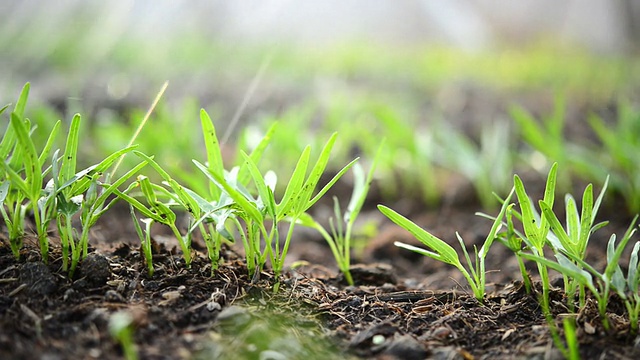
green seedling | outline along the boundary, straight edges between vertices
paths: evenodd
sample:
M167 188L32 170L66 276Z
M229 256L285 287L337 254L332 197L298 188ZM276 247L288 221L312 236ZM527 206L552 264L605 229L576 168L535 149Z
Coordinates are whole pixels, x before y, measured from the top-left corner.
M152 158L141 152L134 151L135 154L140 157L152 167L160 176L163 180L163 186L157 184L153 184L147 176L139 176L136 184L140 186L141 191L148 205L142 203L129 194L122 192L115 193L121 197L147 218L155 222L168 226L172 231L179 243L182 251L186 266L190 268L191 260L191 242L193 229L190 225L190 230L183 236L176 225L177 214L170 207L177 207L186 211L194 219L199 219L202 215L201 205L202 201L199 203L194 196L194 193L180 184L173 178ZM161 202L159 197L169 200L165 203ZM205 240L210 239L203 233ZM147 262L151 262L151 258L147 258ZM217 265L217 256L214 261ZM208 242L207 247L212 247Z
M273 184L275 182L262 179L259 188L265 198L264 203L261 198L255 199L245 187L239 184L238 179L239 167L235 167L231 172L224 171L222 176L211 171L202 164L194 160L196 165L209 179L212 183L218 185L224 192L225 197L231 198L233 211L225 220L229 219L239 232L245 251L248 271L251 276L256 276L262 269L268 257L272 254L269 245L261 251L261 236L265 238L265 242L270 245L274 240L278 240L278 229L276 219L269 232L265 225L267 213L275 220L273 202L269 197L273 197L272 185L267 185L267 183ZM263 185L268 189L265 196Z
M206 166L194 160L195 164L208 178L234 201L235 215L232 219L241 235L245 249L249 274L254 277L261 271L268 259L277 278L282 271L293 233L295 225L305 212L321 198L358 159L354 160L342 168L314 197L315 189L327 165L331 151L337 136L335 132L326 143L308 176L306 175L311 149L308 145L301 155L279 203L276 202L274 192L277 180L274 173L270 172L262 175L251 156L242 153L244 160L243 167L238 167L222 175L213 171ZM258 197L254 198L239 181L245 166L258 192ZM287 221L289 225L283 247L280 246L278 232L281 221ZM272 223L269 231L266 226L267 222ZM261 247L261 236L266 244Z
M124 311L113 313L109 320L109 331L111 335L122 347L125 360L137 360L138 358L136 347L133 338L133 332L134 332L132 315Z
M533 253L533 256L544 258L544 248L548 242L548 238L551 226L546 216L540 216L526 192L523 182L518 175L514 175L514 185L520 207L520 213L516 213L513 209L510 213L515 214L521 220L524 234L520 233L520 238ZM549 295L550 293L550 281L548 273L547 262L541 261L536 261L537 268L541 279L542 293L540 296L540 304L551 333L554 342L560 351L568 357L569 352L562 342L551 312ZM544 196L542 201L551 208L554 204L558 163L554 163L551 167L546 182ZM525 259L530 259L528 255L519 251L519 256Z
M640 242L636 242L631 252L627 275L625 279L621 268L620 266L616 267L612 278L613 284L617 293L624 302L626 308L628 313L631 333L634 335L638 334L638 324L640 313L640 295L639 291L640 279L640 266L638 258L640 251Z
M234 242L233 236L227 227L227 223L233 223L240 231L245 246L254 246L254 250L250 250L247 255L252 265L263 263L263 260L253 257L256 253L254 240L250 241L261 234L254 232L255 228L247 222L247 235L238 227L237 216L238 209L235 205L235 200L219 186L214 181L208 181L208 187L199 186L201 192L186 190L196 202L197 208L194 214L196 221L191 227L191 232L198 226L207 246L209 255L212 265L212 271L216 270L219 257L219 253L223 240ZM202 108L200 115L202 130L205 144L207 161L206 166L196 162L197 167L206 174L214 174L216 178L228 177L230 182L234 184L238 189L242 188L243 194L248 194L245 188L248 184L256 169L249 170L247 161L229 173L225 172L221 148L213 123L206 111ZM270 143L277 124L273 124L264 136L253 148L250 156L240 150L241 155L247 158L254 164L260 160L265 150ZM271 178L276 174L268 173ZM259 188L264 195L264 188ZM206 175L209 180L212 176ZM266 183L272 183L268 179ZM270 191L275 191L272 187Z
M556 262L539 255L531 254L521 254L525 258L540 263L559 272L564 275L572 278L581 285L589 289L596 300L602 323L605 329L609 330L610 324L606 311L611 293L615 291L620 294L628 309L630 318L635 324L631 322L631 328L637 330L638 299L637 295L629 292L638 289L637 256L638 249L634 246L630 264L635 266L629 270L626 280L619 265L619 261L629 241L636 231L635 226L638 216L636 216L629 227L618 245L616 245L616 235L612 233L607 248L607 265L603 272L598 271L579 257L570 252L559 252L555 254Z
M51 214L50 208L42 210L39 205L44 179L50 168L45 168L45 162L48 157L60 127L60 120L55 124L42 151L38 153L36 149L36 145L30 135L32 130L31 122L23 117L30 86L28 82L24 87L15 108L10 117L10 123L0 144L0 154L4 159L0 162L2 183L0 187L3 211L2 215L9 230L9 238L13 254L18 259L24 233L25 217L30 209L33 213L37 234L44 263L48 261L49 245L47 232Z
M431 250L428 250L400 242L394 242L396 246L403 248L454 266L459 270L468 282L476 299L481 302L484 300L486 280L485 259L492 244L497 237L499 231L502 225L502 220L509 205L509 202L513 194L513 189L503 203L500 213L496 217L483 245L479 251L475 248L475 261L472 263L464 242L460 235L456 231L456 235L465 257L467 267L464 266L460 260L458 254L454 248L442 240L423 229L408 219L389 208L382 205L378 205L379 210L392 221L409 232Z
M76 206L74 199L80 199L80 217L81 231L77 246L73 240L73 236L69 236L71 247L71 265L69 271L69 276L72 277L79 261L87 256L90 230L102 215L112 208L119 198L111 196L116 192L116 190L146 166L146 162L141 162L113 182L108 181L109 175L107 175L105 180L100 180L99 174L103 173L98 169L107 168L116 161L118 157L133 149L133 147L123 149L121 153L114 153L97 165L86 175L84 171L77 174L71 181L76 182L85 176L89 182L88 187L83 191L79 190L84 188L79 186L74 190L81 194L71 197L72 206ZM63 233L71 234L75 234L71 229L70 216L65 215L66 221L63 226L58 226L61 237Z
M72 277L78 262L87 256L89 235L89 230L102 214L113 205L112 201L105 208L105 203L116 187L121 185L143 167L145 163L140 164L112 184L109 183L108 175L105 183L99 180L120 158L136 147L131 146L112 153L99 163L77 172L76 168L81 118L77 113L73 118L69 130L64 153L60 156L58 150L54 152L52 160L52 178L42 192L43 196L39 199L38 206L43 214L48 214L46 218L55 218L61 240L62 248L63 271L69 270L69 275ZM78 235L72 224L72 217L81 212L82 233ZM71 267L68 263L69 251L71 251Z
M166 203L160 201L157 194L162 194L171 195L164 187L156 184L152 184L148 177L143 175L138 175L136 182L129 188L139 187L142 194L147 203L144 204L129 194L115 190L115 194L127 202L147 218L153 221L169 227L178 241L182 251L186 267L189 268L191 264L191 234L182 235L176 224L177 215L170 207L174 205L181 205L187 208L186 204L181 204L174 202L175 198ZM150 162L152 167L159 166L154 162ZM154 161L150 158L146 156L145 160L150 161ZM148 257L146 261L151 261ZM144 154L137 153L139 156Z
M148 205L142 203L129 194L119 192L118 194L146 217L142 221L150 226L150 222L157 222L169 226L180 243L187 266L191 264L191 240L194 232L199 231L204 239L212 266L212 273L217 269L220 250L223 240L234 241L231 232L227 229L228 223L236 219L238 208L236 200L213 183L208 187L199 186L201 194L180 184L152 158L140 152L134 153L146 161L159 175L163 181L162 185L152 183L148 177L139 177L137 182ZM207 166L195 161L196 165L211 179L225 174L220 147L216 136L215 129L207 113L202 109L201 120L207 154ZM175 224L177 215L170 207L176 207L187 212L189 219L189 227L187 233L182 235ZM247 183L250 179L251 175L244 166L236 169L231 178L224 180L236 184L240 181ZM263 140L248 157L252 159L259 160L270 139L273 129L270 130ZM143 251L148 245L148 233L139 228L139 233L143 246ZM150 273L152 268L150 251L144 251ZM167 202L159 201L166 198Z
M579 360L581 359L579 351L579 344L576 330L575 317L568 317L563 320L564 337L565 337L567 348L566 358L570 360Z
M522 219L521 215L514 210L515 204L509 204L505 212L505 220L506 230L498 236L498 240L515 254L519 267L525 288L526 292L530 293L532 289L532 285L530 277L526 269L523 259L520 255L523 245L523 239L526 237L520 231L515 228L513 219L515 215L518 219ZM479 215L487 217L484 213ZM490 219L495 220L494 218L490 217Z
M522 222L525 236L521 238L534 253L539 256L544 256L544 248L547 243L547 239L550 229L550 225L547 218L540 216L526 192L523 182L518 175L514 175L514 185L520 208L520 212L519 216ZM537 263L538 269L541 279L543 291L541 304L546 315L550 315L549 302L549 292L550 286L548 272L544 264ZM549 206L553 206L555 194L557 167L557 163L554 163L549 172L546 183L543 202Z
M80 259L86 256L89 230L97 220L114 203L105 204L114 187L122 185L134 172L129 172L111 185L108 180L101 183L100 178L116 161L135 147L130 147L114 152L99 163L77 172L76 168L79 138L80 115L75 115L72 119L63 154L58 149L53 154L50 166L45 167L46 161L57 136L61 122L56 122L41 153L36 153L36 145L31 136L32 130L29 119L22 119L29 91L29 83L24 87L0 146L0 153L6 160L1 162L3 179L0 188L1 212L9 230L11 247L14 254L18 258L24 229L24 218L29 210L33 212L35 224L43 260L47 262L49 250L48 230L50 222L55 218L61 239L63 256L63 269L73 276L73 272ZM72 225L71 218L81 211L82 234L78 236ZM50 174L51 178L44 187L43 180ZM69 270L69 250L71 250L72 263ZM141 169L145 164L139 164L133 171Z
M569 193L565 196L566 230L565 230L551 207L543 201L538 202L544 217L549 222L551 229L548 239L555 252L560 251L564 253L568 253L577 258L584 259L590 235L599 229L607 225L608 222L602 222L594 225L595 219L607 187L608 177L602 189L594 204L593 193L593 186L590 184L585 188L582 199L582 209L579 215L575 200ZM585 289L570 277L564 274L565 291L569 296L570 305L577 288L579 286L580 306L583 306L585 302Z
M350 272L352 242L351 244L353 227L367 196L373 178L373 174L380 156L382 146L380 146L369 171L366 176L362 167L358 164L353 165L354 183L351 199L343 216L338 199L334 196L334 210L335 218L329 219L331 234L319 223L306 213L299 219L302 225L314 228L319 231L327 242L332 252L340 270L344 275L345 279L349 285L354 285L353 279Z
M147 272L149 277L152 277L154 273L154 269L152 259L153 255L152 253L151 226L154 219L146 218L139 220L145 224L144 231L140 225L134 209L133 205L130 205L130 212L135 228L141 242L141 246L145 259L148 271Z

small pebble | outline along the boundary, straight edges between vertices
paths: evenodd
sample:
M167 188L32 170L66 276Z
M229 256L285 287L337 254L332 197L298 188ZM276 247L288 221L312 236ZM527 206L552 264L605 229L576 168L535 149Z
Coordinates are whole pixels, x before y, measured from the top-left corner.
M425 359L428 353L424 346L416 339L409 335L401 335L393 338L390 342L387 348L385 349L384 354L392 356L399 359Z
M124 303L125 301L124 297L121 294L114 290L107 290L104 296L105 300L105 301L110 302Z

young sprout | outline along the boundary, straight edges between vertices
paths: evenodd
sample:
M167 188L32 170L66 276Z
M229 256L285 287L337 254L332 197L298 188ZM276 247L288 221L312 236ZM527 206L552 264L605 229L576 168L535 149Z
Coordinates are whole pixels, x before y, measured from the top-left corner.
M61 240L62 248L63 271L68 271L71 278L79 261L87 256L90 229L104 212L113 205L115 201L110 201L105 208L105 204L115 188L121 185L147 164L143 161L111 184L107 178L102 183L99 179L122 157L135 148L135 145L117 151L109 155L99 163L77 172L76 168L78 149L79 132L81 116L77 113L72 120L68 134L64 152L61 156L58 150L54 152L52 160L52 178L43 191L43 195L38 202L38 206L41 210L40 214L49 214L49 218L55 218ZM72 224L72 218L80 212L82 231L78 234ZM71 265L68 264L69 256L71 250Z
M319 231L329 245L340 270L344 275L345 279L349 285L354 285L353 279L350 272L352 242L351 244L353 227L365 201L372 181L374 172L380 156L383 147L380 145L370 169L366 176L361 165L357 163L353 166L354 181L354 185L351 198L346 211L343 216L337 197L334 197L334 210L335 218L329 219L331 234L318 222L313 219L310 215L306 214L300 218L300 223L304 226L312 227Z
M137 360L138 358L136 347L133 338L133 320L131 315L127 312L123 311L119 311L110 316L109 323L109 332L114 339L119 342L122 347L125 359L128 360Z
M428 250L400 242L394 242L396 246L403 248L454 266L459 270L468 282L476 299L481 302L484 300L486 280L485 258L502 225L502 220L509 205L510 200L513 194L513 189L505 200L498 215L497 215L480 251L475 251L475 261L472 263L463 240L457 232L456 235L465 256L467 266L465 267L460 260L458 254L455 249L445 242L417 225L408 219L387 207L382 205L378 205L378 209L386 216L395 223L409 232L431 250Z
M169 227L178 241L182 251L186 267L189 268L191 264L191 239L190 234L182 235L176 224L177 214L169 207L177 203L172 202L164 203L158 199L158 194L166 194L170 195L167 190L160 186L152 183L147 176L139 175L133 186L139 186L148 206L144 204L129 194L115 190L115 194L126 201L137 210L143 214L146 218ZM154 161L147 157L146 161ZM153 162L152 167L158 166Z
M522 239L533 252L536 255L544 257L544 248L547 242L550 226L547 217L540 217L528 195L527 194L522 181L518 175L514 175L514 185L518 201L520 205L520 213L519 215L523 225L525 235ZM546 266L542 263L537 262L538 269L541 279L543 292L541 299L541 303L543 311L548 319L551 317L549 299L549 295L550 283ZM546 183L543 202L549 206L553 206L555 196L555 192L557 168L557 163L554 163L549 172Z
M614 286L617 293L623 300L628 313L630 325L631 334L636 335L638 334L640 310L640 295L639 291L640 283L640 264L639 260L640 246L640 242L636 242L631 252L627 275L625 278L619 265L615 270L612 281L614 282Z
M281 274L292 237L294 228L306 211L320 199L357 160L353 160L343 168L313 197L315 189L327 165L331 151L337 136L335 132L325 145L308 176L306 175L311 150L308 145L301 155L279 203L275 201L276 176L269 172L262 176L251 156L242 153L244 160L243 166L221 174L213 171L202 164L194 160L197 167L217 186L235 202L235 214L231 219L240 233L245 249L249 274L254 277L260 272L268 259L277 278ZM239 181L245 167L257 190L259 196L255 199ZM287 221L289 226L282 248L279 241L279 224L283 221ZM263 238L265 245L260 246ZM267 228L269 221L272 225ZM278 283L273 290L278 288Z
M569 194L565 195L566 213L566 231L562 226L558 218L551 207L543 201L538 202L544 216L550 224L551 230L548 239L554 251L557 252L569 253L577 258L584 259L588 242L591 234L609 223L603 222L593 225L605 191L607 187L608 177L600 194L594 204L593 195L593 186L590 184L585 188L582 199L582 207L581 214L578 213L575 199ZM585 302L585 289L570 277L564 274L565 290L569 296L570 307L577 287L579 286L580 306L583 306Z
M147 267L147 272L149 277L152 277L154 273L152 248L151 235L151 226L154 220L150 218L144 218L139 221L143 222L145 225L144 231L140 225L134 209L133 205L130 205L130 212L136 231L141 242L141 246L143 254L144 255Z
M80 259L87 255L88 234L91 227L103 212L114 204L112 200L105 208L105 203L116 187L121 185L136 171L140 170L145 164L140 164L110 185L108 177L104 183L99 180L116 161L135 147L131 146L112 153L99 163L80 171L76 170L81 116L77 114L72 119L63 154L57 149L53 154L50 166L45 166L47 159L58 134L61 122L57 121L51 131L42 151L38 154L32 135L33 130L30 121L23 116L29 91L28 82L23 89L14 111L11 115L11 120L0 144L0 156L4 157L0 164L0 211L9 231L9 237L13 254L18 258L24 230L24 219L28 211L32 211L43 261L47 262L49 251L49 224L55 219L61 240L63 268L71 276ZM83 231L79 237L72 224L72 219L79 211ZM43 180L50 174L50 179L43 187ZM71 266L69 266L69 251L71 251Z
M628 273L626 280L619 265L619 261L628 243L636 230L635 226L638 216L636 216L625 233L619 244L615 245L616 235L612 233L607 248L607 265L604 272L600 272L587 263L581 258L570 252L559 252L555 254L556 262L544 257L532 254L521 254L525 258L540 263L574 279L579 284L587 288L595 298L604 328L608 330L611 326L606 312L611 292L616 291L622 298L629 311L632 331L637 331L637 296L629 296L627 289L631 291L638 288L637 265L637 254L638 248L634 246L631 257L631 265L635 265Z
M9 231L9 235L11 246L14 256L19 257L19 251L22 245L22 239L24 231L24 218L30 209L33 213L34 219L42 256L44 263L48 261L49 246L47 229L52 215L50 208L42 209L39 205L42 193L44 176L50 171L44 167L60 127L60 120L55 123L41 152L37 152L35 143L31 136L32 131L31 122L23 116L30 88L29 82L24 86L15 108L10 117L10 122L0 145L0 155L4 158L0 162L1 189L7 189L2 195L2 206L6 207L8 211L3 209L2 214Z
M580 360L579 345L576 329L575 317L571 316L563 319L563 323L564 335L567 345L567 350L565 354L567 359L572 360Z

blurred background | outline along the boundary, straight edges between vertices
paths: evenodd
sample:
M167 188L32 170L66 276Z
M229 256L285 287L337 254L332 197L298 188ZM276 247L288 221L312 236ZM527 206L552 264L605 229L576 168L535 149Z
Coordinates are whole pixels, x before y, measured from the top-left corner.
M0 24L0 98L10 102L25 81L33 82L33 98L63 104L71 100L90 104L96 101L136 102L146 100L166 80L171 81L170 96L198 96L209 101L223 93L232 98L247 87L265 59L270 59L267 71L278 78L265 77L266 89L289 98L298 93L297 84L308 91L324 78L366 77L374 71L377 78L421 77L406 80L414 84L431 85L477 78L502 85L543 85L566 86L578 76L593 78L601 71L618 71L618 79L636 78L635 66L624 64L615 69L567 65L583 53L610 61L634 55L638 48L640 3L630 0L537 1L525 0L514 3L492 0L455 0L444 2L399 0L298 2L286 0L186 1L119 0L110 2L71 0L53 2L41 0L9 1L0 3L3 20ZM541 67L546 63L527 63L526 57L547 56L547 66L583 74L561 74L555 82L543 76L553 77L553 69L547 69L551 74L535 74L536 69L526 69L527 65Z
M0 104L13 103L25 82L31 82L29 114L44 131L58 118L69 120L76 111L83 114L88 157L97 158L123 146L164 82L170 83L149 127L139 138L142 150L153 154L172 169L193 169L190 159L203 156L193 145L201 142L198 109L205 108L211 115L224 142L243 143L250 149L274 120L284 124L271 146L275 157L262 163L268 168L294 163L304 145L321 143L335 130L341 134L336 159L342 164L357 155L373 156L381 138L388 138L389 149L379 172L392 189L397 172L416 180L404 190L421 188L427 203L452 184L439 175L443 168L476 185L484 176L485 192L509 190L512 173L526 167L544 172L555 154L544 154L544 149L522 148L522 121L515 125L513 105L520 107L535 120L554 115L557 124L568 123L558 142L564 136L580 145L597 136L585 124L590 113L603 117L605 123L620 116L620 100L633 110L638 105L640 18L640 2L629 0L523 0L516 2L489 0L411 1L406 0L290 1L286 0L190 1L117 0L111 1L62 0L1 1L0 7ZM613 168L581 170L581 162L572 170L600 182ZM581 156L582 161L602 152L591 141L588 156ZM468 136L452 142L457 130ZM630 110L632 127L639 119Z

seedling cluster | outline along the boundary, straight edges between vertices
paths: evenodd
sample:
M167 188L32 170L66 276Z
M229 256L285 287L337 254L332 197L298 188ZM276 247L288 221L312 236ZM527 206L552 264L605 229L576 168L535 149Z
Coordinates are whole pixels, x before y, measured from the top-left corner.
M112 174L107 172L117 160L135 148L129 147L116 151L97 164L79 171L76 168L78 149L80 115L74 116L69 129L64 152L57 150L49 157L61 125L61 121L56 122L43 148L39 152L31 136L33 130L30 119L23 117L30 87L26 84L10 116L10 122L0 144L0 155L3 159L0 180L0 207L3 219L8 230L10 246L15 257L19 259L25 233L27 215L32 214L43 262L49 262L49 225L55 221L61 241L63 268L72 276L79 261L86 256L90 229L102 214L110 208L115 202L108 197L121 185L143 167L144 163L139 164L116 180L112 182ZM82 226L80 235L72 225L72 217L79 213ZM0 112L4 112L9 106L5 106ZM69 253L72 257L69 266Z
M213 122L205 110L199 112L206 151L206 161L193 160L193 165L202 175L202 181L189 188L177 180L153 157L139 151L132 145L114 152L97 164L80 171L76 170L81 116L76 114L72 119L64 151L56 150L48 160L62 122L57 122L42 150L38 153L31 135L31 122L23 116L30 87L27 83L11 116L11 121L0 144L0 152L3 156L0 190L0 209L9 233L9 242L15 257L19 259L25 233L26 217L32 212L44 262L48 261L50 235L49 224L56 223L62 251L62 268L72 276L80 260L87 256L89 230L104 213L120 198L128 203L150 276L154 273L151 245L151 227L155 223L169 227L179 244L185 266L190 268L192 260L192 240L195 233L205 240L213 274L218 266L222 244L240 238L244 249L249 276L256 279L269 262L277 278L282 273L296 224L317 228L329 243L348 282L353 283L349 271L352 227L366 197L373 174L373 166L365 180L361 166L357 168L354 196L345 215L345 229L340 223L340 208L336 202L337 221L331 237L308 212L359 159L354 159L337 172L329 181L316 191L328 164L331 152L337 139L337 132L331 135L314 162L311 158L311 146L304 147L285 187L277 187L277 177L274 171L261 172L257 165L277 128L274 124L249 154L240 149L241 163L227 171L224 166L222 152ZM119 159L128 154L138 158L137 165L112 182ZM187 214L188 224L186 231L179 228L180 214ZM73 219L79 215L81 230L74 228ZM147 166L156 174L144 174L140 171Z
M607 186L628 195L630 209L638 209L637 162L631 149L639 149L633 111L623 111L617 128L611 129L595 116L589 120L592 128L608 151L608 163L616 168L595 199L591 183L583 192L580 212L572 194L565 197L565 225L554 210L557 182L570 183L571 178L558 181L558 163L554 163L549 170L543 199L537 202L531 200L520 177L515 175L512 183L493 173L512 173L515 154L510 149L509 132L499 124L488 128L477 143L441 123L433 137L418 134L398 120L398 115L389 109L369 104L366 108L379 120L376 131L355 133L344 128L347 139L365 153L377 152L367 172L355 159L342 166L324 186L319 183L325 174L338 136L334 131L322 145L317 156L312 156L312 146L307 144L296 154L295 161L287 161L291 151L284 151L277 171L262 171L264 151L272 144L280 146L277 123L272 125L258 141L248 141L246 132L241 139L237 165L227 168L213 121L204 109L200 111L200 122L206 154L203 162L194 154L192 166L198 176L189 175L180 167L169 166L131 145L114 151L94 165L78 170L81 116L75 114L70 123L63 149L55 149L62 124L60 120L51 128L43 147L35 139L36 127L24 114L30 87L27 83L10 115L10 121L0 143L0 212L7 228L9 245L16 259L20 258L29 217L32 217L43 261L48 262L51 228L54 223L61 243L62 269L72 277L80 261L87 256L90 230L97 220L119 200L127 202L139 238L149 277L154 275L150 228L155 224L167 226L178 241L185 267L190 267L193 259L192 239L199 235L205 242L213 275L218 267L222 245L240 240L245 253L248 276L256 280L268 264L279 279L298 224L316 229L327 242L346 281L353 284L350 272L354 225L366 199L375 171L388 172L404 167L426 171L421 178L429 180L420 193L428 200L439 201L434 180L435 168L448 166L472 180L481 202L488 207L495 203L502 205L496 217L479 213L493 222L481 248L470 255L461 236L455 233L463 254L462 261L456 249L387 206L379 205L379 210L392 221L407 230L429 249L425 249L399 242L395 245L457 267L467 281L475 298L483 303L486 291L486 258L494 242L500 242L516 254L526 292L535 292L524 261L532 261L536 264L542 287L539 299L542 311L549 324L557 346L569 357L576 355L575 318L565 319L564 326L567 347L562 342L551 310L549 268L563 274L567 308L577 313L585 307L590 296L596 301L603 327L610 329L607 308L612 293L618 295L626 307L631 333L637 334L640 314L640 260L640 241L633 245L627 271L618 264L636 230L636 217L620 240L613 234L608 242L606 267L602 272L584 260L590 235L607 224L595 222ZM562 134L564 105L560 102L554 115L540 123L522 109L514 108L512 114L527 144L550 159L556 159L573 172L594 176L602 173L584 157L594 155L586 149L579 158L571 158ZM334 197L334 216L329 222L329 229L308 212L349 170L353 170L354 188L345 212ZM297 129L300 123L291 121L283 131L291 142L300 141L286 130ZM116 171L120 160L126 156L129 170L118 177ZM278 182L278 176L287 165L293 165L287 182ZM502 192L508 181L511 189L504 198L490 195L492 188ZM381 129L388 134L386 144L381 146L377 131ZM114 335L125 343L127 334L114 330ZM180 225L183 215L187 221L186 229ZM329 115L327 124L338 125ZM438 159L436 153L448 154ZM412 173L405 178L416 179Z
M582 196L582 207L579 213L575 198L568 193L565 198L566 226L562 225L553 207L555 198L558 164L554 163L549 172L543 199L538 202L539 212L527 193L519 175L514 175L514 187L502 204L499 214L495 217L479 214L493 220L493 225L481 249L476 251L473 263L461 237L456 234L462 249L467 266L463 265L456 250L448 244L388 207L379 204L380 211L390 219L411 233L430 250L396 241L396 246L413 251L456 267L464 276L478 301L484 301L485 291L485 257L492 243L497 240L513 251L518 260L525 288L528 293L533 292L532 282L524 266L524 260L530 260L536 264L542 287L539 300L542 311L548 322L557 347L569 358L576 356L575 323L575 316L564 320L565 335L567 339L567 347L561 342L551 309L550 296L551 285L548 269L557 270L563 277L567 308L578 313L586 306L587 294L591 294L596 302L604 330L611 328L607 311L611 295L615 293L621 298L627 310L631 334L638 334L638 320L640 309L638 288L640 284L639 265L640 240L636 242L631 252L627 273L618 264L636 230L637 215L620 241L616 243L616 235L612 234L608 243L606 268L601 272L584 260L590 237L594 232L606 226L608 222L594 223L608 183L607 179L598 197L594 200L592 184L586 187ZM553 254L553 259L545 255L545 249L550 249ZM518 202L511 202L514 191Z

